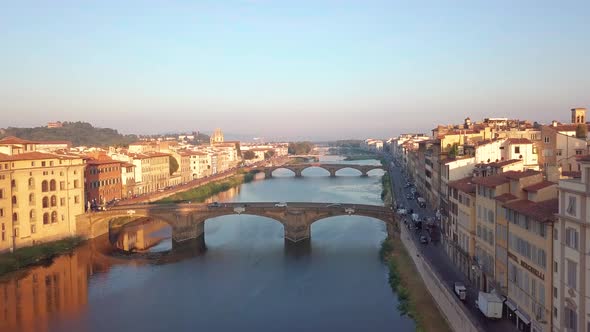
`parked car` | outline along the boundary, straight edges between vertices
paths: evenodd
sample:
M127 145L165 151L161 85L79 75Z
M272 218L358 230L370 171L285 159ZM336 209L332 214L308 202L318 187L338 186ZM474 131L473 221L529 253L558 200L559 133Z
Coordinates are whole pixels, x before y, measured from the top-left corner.
M426 200L424 198L420 197L418 197L417 200L418 204L421 208L425 208L426 206Z
M420 243L424 244L428 244L428 237L426 235L422 235L421 237L420 235Z
M209 208L214 208L221 207L221 204L218 202L213 202L209 204L208 205Z
M398 209L397 212L397 214L403 216L407 214L407 211L404 209Z
M454 285L454 291L455 293L461 301L465 301L467 294L467 290L464 284L460 282L455 282Z
M280 203L276 203L275 206L276 207L287 207L287 203L283 202L278 202Z

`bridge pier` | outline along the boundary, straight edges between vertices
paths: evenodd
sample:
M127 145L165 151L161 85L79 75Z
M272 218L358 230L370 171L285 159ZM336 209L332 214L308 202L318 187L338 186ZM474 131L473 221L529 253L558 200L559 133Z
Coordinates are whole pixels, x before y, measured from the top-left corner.
M302 177L302 170L298 169L293 170L295 171L295 177Z
M197 236L199 237L178 241L173 238L172 243L172 250L177 251L205 252L206 251L205 236L204 234Z
M191 249L203 250L206 248L205 244L204 221L194 221L192 215L184 215L176 214L177 223L172 227L172 239L173 249Z
M362 171L360 172L362 172L361 177L368 177L368 171L364 170Z
M337 170L335 169L329 169L330 175L330 177L336 177L336 174Z

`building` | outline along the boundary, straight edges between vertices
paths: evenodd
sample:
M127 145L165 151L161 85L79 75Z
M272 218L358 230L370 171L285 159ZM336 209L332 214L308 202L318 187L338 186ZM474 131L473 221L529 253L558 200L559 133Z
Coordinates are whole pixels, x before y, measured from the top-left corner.
M471 273L472 259L475 255L476 219L476 187L471 176L447 183L449 192L448 199L448 222L449 226L444 230L447 231L447 237L453 240L449 243L455 248L449 248L449 245L446 246L447 252L453 261L468 278L473 281Z
M590 329L590 178L590 156L585 156L578 160L581 166L581 177L576 179L564 179L559 181L559 210L553 236L554 257L553 266L553 288L554 293L553 320L555 324L555 331L561 332L570 331L584 331Z
M63 123L59 121L55 122L48 122L47 124L47 128L61 128L63 127Z
M210 145L214 145L219 143L223 143L224 141L224 136L220 128L217 128L211 136L210 139Z
M16 143L10 150L17 153L11 155L0 153L0 252L41 242L49 241L75 235L76 229L75 216L84 213L84 160L76 156L67 156L38 152L29 150L25 152L17 146L29 143Z
M85 200L87 209L91 206L103 206L107 203L116 200L122 199L122 166L123 162L109 159L88 159L86 162L87 166L85 170L85 192L86 190Z

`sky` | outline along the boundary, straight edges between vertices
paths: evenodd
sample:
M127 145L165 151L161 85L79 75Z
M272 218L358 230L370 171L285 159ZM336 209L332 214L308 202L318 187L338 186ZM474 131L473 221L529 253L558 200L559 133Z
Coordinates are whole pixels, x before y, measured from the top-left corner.
M87 121L94 125L137 134L189 131L209 132L218 127L227 133L270 139L316 139L389 137L405 132L428 132L438 124L462 123L464 118L504 117L526 119L547 123L554 119L567 122L571 107L590 107L590 1L344 1L198 0L172 1L14 1L0 0L0 127L40 126L49 121Z

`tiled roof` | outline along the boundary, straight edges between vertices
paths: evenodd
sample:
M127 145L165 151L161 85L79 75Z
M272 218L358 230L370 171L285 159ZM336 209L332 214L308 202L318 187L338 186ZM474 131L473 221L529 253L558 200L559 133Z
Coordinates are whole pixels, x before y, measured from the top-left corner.
M498 168L498 167L502 167L513 164L517 163L522 162L522 160L514 159L509 159L511 160L506 160L489 163L490 166Z
M558 124L557 126L553 126L549 125L547 127L554 129L557 131L576 131L578 124ZM586 124L587 129L589 129L590 131L590 125L588 124Z
M555 214L558 213L558 198L548 200L539 202L535 202L527 200L520 200L503 204L504 207L518 212L534 219L541 222L554 222L556 219Z
M510 180L501 174L495 174L490 176L482 177L476 177L472 180L475 184L482 185L489 188L494 188L500 185L511 182L510 181Z
M555 186L557 184L555 183L550 181L544 180L544 181L528 186L523 188L524 191L532 192L536 192L540 190L551 186Z
M501 195L495 197L495 200L497 200L504 203L507 202L517 199L519 198L517 197L512 194L508 193L505 193Z
M454 188L462 192L469 193L475 193L476 191L476 186L474 182L473 184L472 177L467 177L462 179L450 182L449 182L448 186L452 188Z
M23 139L13 136L8 136L0 140L0 145L7 144L34 144L38 142Z
M508 138L507 141L510 144L531 144L534 143L530 140L526 138Z
M0 161L14 161L29 160L52 159L63 159L61 160L70 159L82 159L81 157L73 156L68 156L52 154L48 153L39 152L31 152L14 155L0 154Z
M91 158L87 160L87 164L90 165L94 165L113 164L120 164L124 163L121 161L110 159L93 159Z
M501 174L504 176L512 180L516 180L527 177L536 175L541 174L541 172L532 170L526 170L524 171L508 171Z

